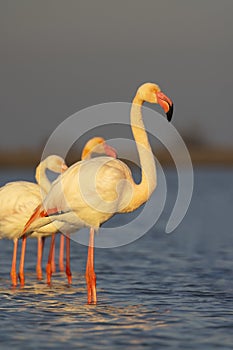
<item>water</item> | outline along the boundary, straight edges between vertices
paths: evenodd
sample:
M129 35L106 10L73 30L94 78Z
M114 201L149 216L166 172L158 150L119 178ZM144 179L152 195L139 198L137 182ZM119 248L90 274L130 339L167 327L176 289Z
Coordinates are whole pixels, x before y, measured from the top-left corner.
M167 218L176 194L176 173L170 169L167 173L170 193L165 210L155 227L147 234L132 244L114 249L96 249L96 265L98 296L98 306L86 305L85 269L86 247L72 241L71 264L73 275L73 286L67 286L65 275L59 272L54 273L52 287L47 286L44 281L37 282L35 272L35 263L36 241L30 240L26 257L26 287L11 288L9 277L12 241L0 241L0 339L1 349L46 349L160 349L233 349L233 258L232 254L233 236L231 221L233 204L232 170L199 169L195 171L195 191L189 211L182 223L173 234L167 235L163 233ZM32 174L28 172L13 172L2 171L1 182L21 178L32 180ZM45 255L49 250L47 241Z

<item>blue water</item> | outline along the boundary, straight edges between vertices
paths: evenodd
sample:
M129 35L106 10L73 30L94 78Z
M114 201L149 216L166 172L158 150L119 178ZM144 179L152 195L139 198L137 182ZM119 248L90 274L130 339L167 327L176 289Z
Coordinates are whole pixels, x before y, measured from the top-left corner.
M64 273L56 272L53 276L51 288L44 281L38 282L35 275L36 241L30 240L26 257L26 287L13 289L10 283L9 274L12 249L12 241L0 241L0 349L7 349L117 349L233 349L233 237L232 220L233 198L233 169L195 169L195 190L189 211L180 226L170 235L165 234L164 229L177 189L176 173L172 170L167 171L169 193L164 213L151 231L135 242L128 245L112 249L95 249L98 297L98 306L86 305L85 268L87 247L71 242L71 264L73 275L73 285L68 287ZM8 180L23 178L30 181L34 176L30 171L1 171L1 185ZM46 257L49 243L47 242L45 252Z

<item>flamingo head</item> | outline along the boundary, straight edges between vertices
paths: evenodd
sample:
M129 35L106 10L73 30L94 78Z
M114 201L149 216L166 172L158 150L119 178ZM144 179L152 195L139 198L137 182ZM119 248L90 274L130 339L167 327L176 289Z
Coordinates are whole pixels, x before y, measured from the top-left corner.
M163 109L167 116L168 121L171 121L173 112L173 103L169 97L168 97L163 93L158 85L153 83L145 83L139 87L138 92L137 90L137 95L140 100L144 102L155 103L159 104Z
M99 154L104 154L110 157L117 158L117 154L115 149L106 143L106 142L103 138L99 137L94 137L87 142L82 152L81 159L89 159L95 155L93 154L101 155Z
M61 173L65 171L68 168L63 158L57 155L50 155L44 160L46 163L46 168L56 173Z

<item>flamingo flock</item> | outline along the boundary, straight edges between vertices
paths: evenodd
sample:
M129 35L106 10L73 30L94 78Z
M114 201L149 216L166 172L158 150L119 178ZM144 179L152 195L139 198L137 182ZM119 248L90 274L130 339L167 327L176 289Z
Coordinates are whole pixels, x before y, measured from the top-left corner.
M156 168L153 155L143 121L142 112L142 106L144 102L160 105L166 114L168 121L171 121L173 110L173 102L160 89L158 85L151 83L145 83L139 87L132 102L130 114L130 124L140 160L141 170L141 183L135 184L131 171L127 165L116 157L116 151L107 144L103 138L94 138L87 143L83 151L81 161L76 162L68 168L62 158L53 155L42 161L37 168L36 173L37 184L20 181L7 184L0 189L0 238L8 238L14 241L11 276L13 286L17 285L16 259L18 240L22 240L21 256L19 268L19 277L21 285L24 285L24 262L26 242L29 237L38 239L37 277L42 278L41 262L44 238L52 234L52 236L47 267L47 282L50 283L51 277L55 235L60 232L66 233L66 271L68 280L71 284L71 276L69 258L70 235L84 227L90 227L90 233L86 268L87 304L97 304L96 277L94 266L94 243L95 233L100 229L101 225L117 213L126 213L134 211L148 200L155 189L157 184ZM59 174L56 180L51 184L45 174L46 167ZM64 269L63 262L64 236L61 235L59 266ZM99 153L98 157L92 158L93 149L95 153Z
M0 188L0 200L1 204L0 217L0 239L5 238L13 240L14 244L12 261L11 276L13 286L17 286L17 275L16 268L18 241L21 236L25 224L32 214L35 208L41 201L44 195L49 191L51 184L46 174L47 169L56 173L60 173L64 171L68 168L63 159L56 155L50 155L36 167L35 178L38 184L25 181L17 181L9 183ZM51 245L49 253L48 263L46 267L47 275L47 283L49 284L51 280L51 275L53 270L54 248L55 233L57 230L55 226L53 231L47 232L41 232L33 231L29 238L38 238L37 264L36 268L38 280L42 279L42 271L41 264L45 237L51 236ZM98 137L94 137L86 143L82 153L82 159L90 159L93 153L100 154L107 153L105 154L115 155L115 150L106 144L105 139ZM22 286L24 284L24 264L26 245L26 238L22 242L20 263L19 270L19 278ZM66 272L69 284L71 281L71 276L69 260L69 252L70 240L68 235L66 235ZM63 259L64 239L64 235L61 235L59 266Z

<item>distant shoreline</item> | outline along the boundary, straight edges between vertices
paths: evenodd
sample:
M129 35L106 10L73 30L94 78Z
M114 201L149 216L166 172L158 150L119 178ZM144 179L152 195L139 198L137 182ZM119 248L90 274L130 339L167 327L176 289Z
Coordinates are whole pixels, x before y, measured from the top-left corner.
M222 166L233 167L233 149L225 149L215 148L203 147L197 146L199 147L189 147L189 151L192 161L193 165L202 166ZM0 168L25 167L35 167L39 163L41 158L42 152L38 151L37 152L28 150L20 150L16 151L7 151L0 153ZM165 150L158 150L155 154L161 165L166 166L174 166L174 163L169 153ZM67 164L69 165L77 161L80 157L80 152L74 153L68 155Z

